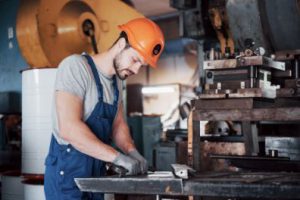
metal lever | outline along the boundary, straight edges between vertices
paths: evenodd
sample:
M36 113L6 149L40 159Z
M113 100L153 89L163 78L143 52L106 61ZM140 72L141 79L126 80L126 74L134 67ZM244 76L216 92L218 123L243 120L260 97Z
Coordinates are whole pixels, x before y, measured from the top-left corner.
M89 37L90 37L92 44L93 49L96 55L98 53L97 44L95 36L95 29L94 25L91 20L85 20L82 25L84 34Z

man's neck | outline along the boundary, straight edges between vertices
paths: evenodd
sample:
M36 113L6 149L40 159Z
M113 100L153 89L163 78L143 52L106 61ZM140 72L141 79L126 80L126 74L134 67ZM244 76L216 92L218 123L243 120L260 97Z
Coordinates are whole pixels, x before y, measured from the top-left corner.
M92 56L92 58L97 68L103 73L108 76L113 76L115 74L115 70L113 66L113 58L110 54L110 53L106 51L107 52L105 52L98 54Z

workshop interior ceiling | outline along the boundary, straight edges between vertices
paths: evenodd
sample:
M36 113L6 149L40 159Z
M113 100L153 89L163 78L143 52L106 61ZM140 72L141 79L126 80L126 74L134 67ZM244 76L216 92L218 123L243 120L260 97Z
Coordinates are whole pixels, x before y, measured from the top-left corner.
M163 15L166 14L171 13L176 11L177 10L169 6L169 0L150 0L152 1L146 0L131 0L136 10L148 17L153 16Z

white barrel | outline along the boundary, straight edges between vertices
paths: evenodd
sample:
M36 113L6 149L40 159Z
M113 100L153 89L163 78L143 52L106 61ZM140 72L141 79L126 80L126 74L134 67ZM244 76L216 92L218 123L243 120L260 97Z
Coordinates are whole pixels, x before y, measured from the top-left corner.
M44 174L44 161L48 152L51 136L51 124L52 126L51 115L52 104L54 93L54 85L57 68L44 68L40 69L36 69L26 70L22 72L22 174Z
M31 180L25 180L24 182L23 180L24 188L24 200L44 200L46 199L44 193L44 186L42 182L41 181Z
M19 172L10 172L8 173L4 173L2 176L1 181L2 179L1 198L3 200L23 200L24 198L24 187L22 183L21 173Z

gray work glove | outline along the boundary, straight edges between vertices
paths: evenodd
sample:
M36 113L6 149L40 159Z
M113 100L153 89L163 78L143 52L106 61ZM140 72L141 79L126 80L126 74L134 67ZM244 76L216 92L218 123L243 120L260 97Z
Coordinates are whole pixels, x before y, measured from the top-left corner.
M142 174L143 174L147 173L148 169L148 164L146 159L136 150L136 149L128 153L129 156L134 159L138 161L139 163L140 169Z
M128 175L136 175L140 173L141 172L140 169L139 162L136 160L132 158L121 153L119 153L117 157L113 160L113 164L123 167L129 171L125 174Z

